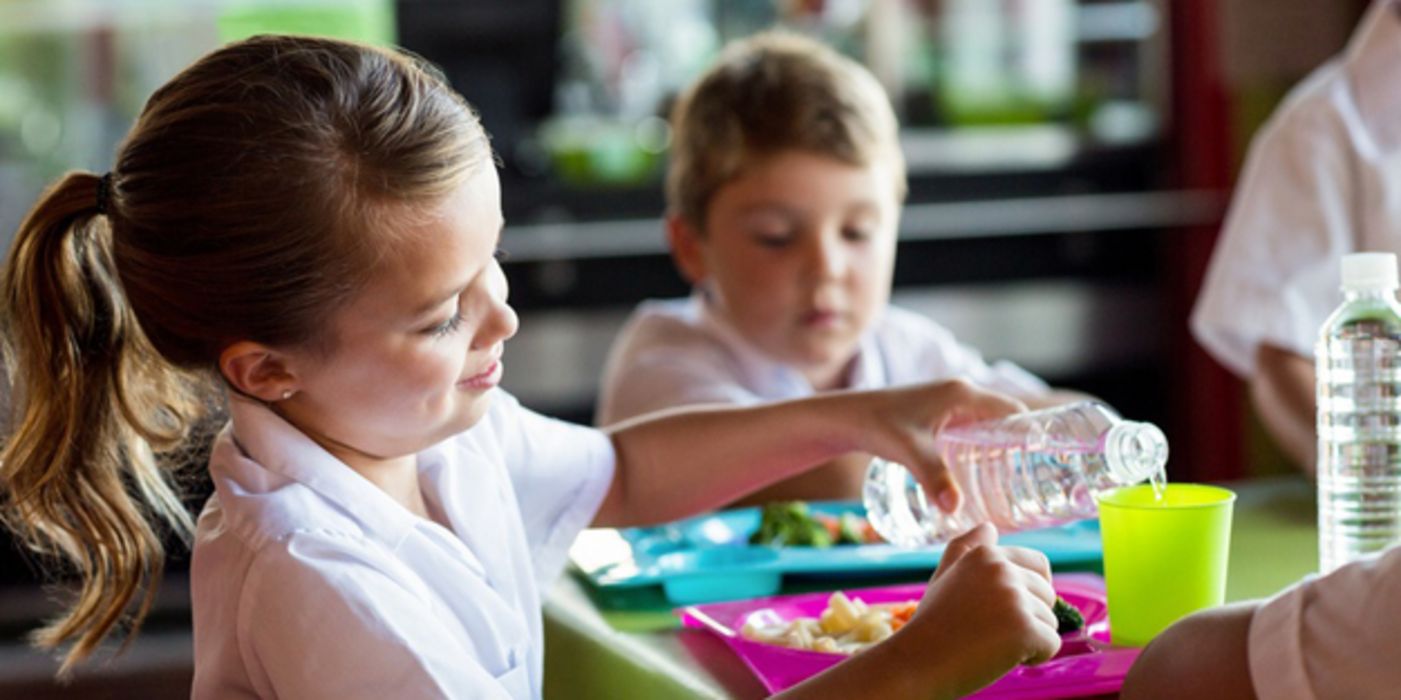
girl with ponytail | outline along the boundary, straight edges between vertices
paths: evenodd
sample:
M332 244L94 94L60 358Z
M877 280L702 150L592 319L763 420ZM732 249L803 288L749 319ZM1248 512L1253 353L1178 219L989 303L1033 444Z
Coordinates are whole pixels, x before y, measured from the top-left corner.
M152 95L105 175L70 173L48 190L20 226L0 280L0 330L13 405L0 459L0 513L29 546L71 569L81 584L71 608L36 634L39 646L66 649L63 672L89 655L111 633L135 635L152 598L168 533L191 538L196 697L539 697L542 666L540 593L560 574L571 539L584 527L656 523L700 512L849 452L873 453L913 466L933 492L957 495L934 450L934 434L948 421L1002 415L1019 404L958 382L829 395L757 407L679 412L642 418L605 432L540 417L500 389L503 344L518 328L496 253L503 224L498 180L487 137L470 107L422 63L396 52L325 39L265 35L229 45L201 58ZM984 528L951 545L916 617L888 642L801 686L794 693L860 692L887 696L967 693L1017 663L1048 658L1059 646L1044 556L998 545ZM215 489L193 528L166 466L211 406L229 414L208 462ZM945 634L949 627L996 630L970 645ZM941 660L913 667L903 661L917 654Z

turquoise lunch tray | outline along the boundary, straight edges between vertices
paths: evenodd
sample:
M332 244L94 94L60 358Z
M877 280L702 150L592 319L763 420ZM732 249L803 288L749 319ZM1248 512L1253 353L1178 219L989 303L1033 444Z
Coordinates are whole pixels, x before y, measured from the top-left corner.
M784 577L811 579L842 579L928 572L937 566L944 547L908 549L886 544L832 546L828 548L759 546L747 544L749 536L760 526L759 508L743 508L713 513L657 527L621 529L599 529L584 531L570 551L571 561L587 580L600 589L618 589L660 585L668 601L680 605L770 595L779 592ZM1098 521L1089 520L1062 526L1000 536L999 543L1037 549L1046 554L1055 570L1099 570L1102 550ZM865 512L859 501L810 502L812 513L838 516L849 512L864 517Z

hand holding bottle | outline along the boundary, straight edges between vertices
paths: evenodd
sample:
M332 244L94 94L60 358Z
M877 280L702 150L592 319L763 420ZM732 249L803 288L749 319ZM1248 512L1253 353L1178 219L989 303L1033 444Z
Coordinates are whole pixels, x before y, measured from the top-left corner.
M958 508L962 497L958 485L944 463L937 442L938 433L947 427L993 419L1026 410L1026 406L1015 398L978 387L958 379L872 393L879 401L870 413L872 422L865 431L865 451L907 466L941 510L952 513Z
M1161 484L1168 452L1164 433L1149 423L1125 420L1103 403L1089 401L1057 406L967 425L951 425L935 438L948 477L959 483L963 505L952 511L942 503L932 506L917 476L896 462L872 459L863 489L863 501L872 526L889 542L911 548L943 542L981 522L991 523L1004 533L1049 526L1096 517L1096 495L1111 488L1152 479Z

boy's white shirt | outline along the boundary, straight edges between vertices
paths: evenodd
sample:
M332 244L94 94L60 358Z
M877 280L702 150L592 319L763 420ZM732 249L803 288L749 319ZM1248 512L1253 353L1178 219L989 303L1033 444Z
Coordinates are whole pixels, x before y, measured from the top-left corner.
M1264 700L1362 699L1397 697L1401 684L1401 568L1401 546L1340 568L1326 576L1307 579L1277 595L1256 611L1249 632L1249 666L1256 695Z
M199 519L192 568L195 645L195 698L237 697L334 698L540 697L542 677L541 593L562 571L572 539L591 522L612 480L615 457L610 439L599 431L546 418L522 408L513 397L498 389L486 416L475 427L418 455L420 483L431 506L452 524L450 529L416 516L264 406L240 397L230 399L232 423L216 440L210 466L216 489Z
M1329 313L1341 302L1339 259L1346 253L1365 251L1401 252L1401 3L1376 1L1364 18L1344 54L1321 67L1294 88L1254 139L1190 322L1195 338L1221 363L1243 378L1253 376L1258 345L1269 344L1312 358L1318 330Z
M798 370L759 351L711 309L700 291L687 298L643 302L635 311L613 344L605 370L596 418L598 425L609 425L634 416L676 406L706 403L747 404L805 397L815 393L811 384ZM985 387L1020 396L1041 396L1050 390L1043 381L1012 363L1003 361L988 365L977 351L958 342L954 335L928 318L889 305L860 341L848 389L870 389L960 377Z

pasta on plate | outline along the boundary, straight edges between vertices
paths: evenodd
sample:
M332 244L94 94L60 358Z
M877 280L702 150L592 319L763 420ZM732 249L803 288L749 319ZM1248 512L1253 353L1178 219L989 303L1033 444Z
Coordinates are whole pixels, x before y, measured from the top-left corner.
M759 611L749 616L740 630L742 636L753 641L818 652L850 655L862 651L887 638L909 621L918 605L918 601L907 601L895 603L867 604L860 600L853 600L838 590L830 597L826 608L819 617L800 617L784 620L771 610Z

